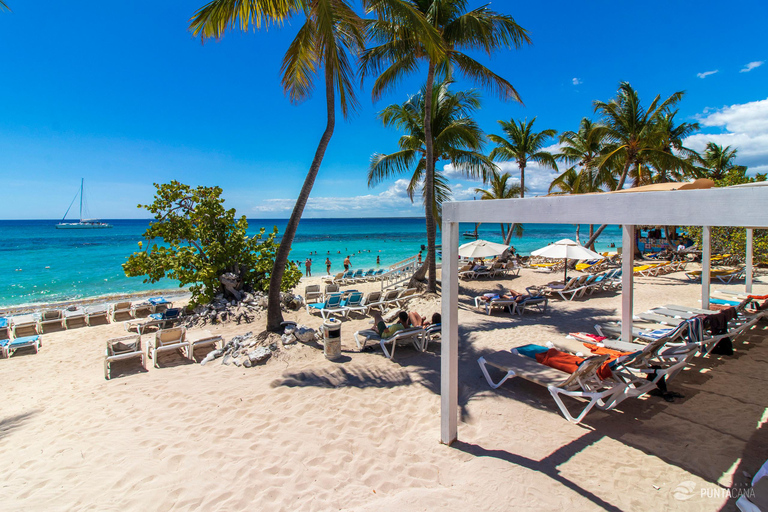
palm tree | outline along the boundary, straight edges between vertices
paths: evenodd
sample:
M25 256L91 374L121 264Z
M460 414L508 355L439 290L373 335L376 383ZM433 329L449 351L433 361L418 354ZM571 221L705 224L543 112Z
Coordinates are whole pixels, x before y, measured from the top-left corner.
M741 169L745 166L736 166L733 162L737 155L738 150L729 148L730 146L723 147L712 142L709 142L702 157L702 161L711 179L716 180L721 180L727 175L730 170Z
M602 122L606 128L606 136L609 140L604 155L597 164L598 168L621 169L615 191L623 188L630 170L637 176L641 176L644 170L642 166L650 161L661 162L667 166L677 166L684 165L682 159L676 155L667 153L661 142L658 128L659 120L682 99L684 92L680 91L674 93L662 102L658 94L646 110L642 105L638 94L628 82L620 82L617 97L608 102L594 101L594 111L602 113ZM607 225L603 224L590 238L585 246L591 246Z
M659 142L666 157L654 162L656 173L653 182L662 183L674 180L680 180L697 176L696 168L689 162L699 156L697 152L684 146L684 140L699 130L701 126L697 123L683 122L676 126L674 119L679 110L665 112L658 120L657 128L660 138ZM679 156L683 160L670 159L669 155Z
M279 331L283 319L280 304L280 291L285 268L298 225L335 127L335 105L337 92L340 107L344 118L357 107L352 79L354 74L349 54L356 54L364 45L363 22L345 0L213 0L197 11L190 21L190 29L202 38L221 38L228 27L237 27L246 32L252 24L258 29L261 25L278 24L300 12L304 14L306 18L284 56L281 70L283 87L293 104L303 101L311 96L316 76L322 68L325 85L327 122L308 172L277 251L270 279L268 301L267 330Z
M391 177L413 171L407 191L412 202L417 189L421 188L425 207L434 217L440 219L442 202L450 199L451 193L448 181L442 171L435 170L432 194L428 194L427 185L424 179L427 156L424 123L424 112L428 106L424 100L426 93L425 89L402 104L387 106L379 115L385 126L393 127L405 133L399 140L399 151L389 154L373 154L368 175L368 185L372 187ZM449 162L469 178L485 176L495 168L494 164L480 151L483 145L483 132L470 115L480 107L479 95L476 91L454 92L449 91L450 82L444 81L432 87L432 125L434 133L433 158L435 162L442 160Z
M416 71L420 61L426 61L427 69L425 97L431 97L436 74L449 78L455 70L485 87L496 91L501 99L520 101L518 93L509 82L466 54L462 50L481 50L490 55L500 48L517 48L530 41L526 30L519 26L511 16L501 15L484 6L468 11L468 0L366 0L367 10L377 17L367 23L368 34L378 45L367 49L361 58L362 75L377 74L372 90L373 101L378 100L385 91L392 89L407 75ZM428 204L434 202L431 198L435 169L432 128L427 121L432 118L431 105L427 103L424 115L426 161L425 166L425 183ZM427 208L426 219L428 250L426 264L429 270L428 291L436 292L435 240L436 234L435 218ZM425 20L430 30L425 30L421 20Z
M600 190L604 187L612 188L616 185L615 174L607 166L601 169L596 165L605 150L606 138L606 131L604 126L584 117L580 122L579 131L565 131L559 136L560 151L554 155L555 159L573 166L555 179L550 186L549 192L552 193L555 188L565 191L559 184L565 184L564 180L570 180L575 185L578 176L578 183L575 189L564 193L574 193L595 192ZM573 168L573 177L569 172Z
M475 188L475 193L481 194L481 200L505 199L521 197L522 190L520 186L509 182L512 176L507 172L501 174L494 169L489 177L488 183L489 189ZM509 244L509 240L513 231L516 236L521 237L523 233L522 225L518 224L513 224L508 226L503 223L501 225L501 233L505 243Z
M0 1L0 11L4 10L11 11L10 7L8 7L8 5L1 0Z
M520 170L520 177L521 197L524 197L525 185L525 169L528 162L536 162L544 166L557 170L557 166L554 156L550 153L542 149L548 139L556 135L557 131L553 129L547 129L537 133L533 131L534 117L530 122L526 120L517 122L513 120L508 121L498 121L507 137L491 134L487 137L498 146L491 151L490 158L495 160L510 161L515 160Z

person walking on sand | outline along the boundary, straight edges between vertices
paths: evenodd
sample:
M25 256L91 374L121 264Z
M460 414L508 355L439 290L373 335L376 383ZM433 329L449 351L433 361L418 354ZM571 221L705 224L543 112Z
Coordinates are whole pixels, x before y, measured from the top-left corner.
M330 259L328 258L326 258L325 265L326 263L327 274L330 275L331 263Z
M312 262L311 258L308 258L305 262L306 276L309 277L311 276L311 266Z
M418 260L417 264L420 265L422 264L422 251L419 251L418 256Z
M350 269L351 265L350 257L348 256L347 256L344 261L343 263L345 271L347 271Z

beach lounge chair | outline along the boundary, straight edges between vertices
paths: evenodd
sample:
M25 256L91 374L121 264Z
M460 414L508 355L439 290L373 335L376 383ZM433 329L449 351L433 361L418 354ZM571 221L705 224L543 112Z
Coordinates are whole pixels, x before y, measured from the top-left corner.
M368 329L355 332L354 336L357 346L360 351L364 350L369 341L374 341L379 343L385 356L389 359L393 358L397 344L404 342L411 342L416 350L422 352L425 350L426 330L420 327L414 327L399 331L389 338L382 338L376 330ZM387 350L387 345L391 345L391 350Z
M187 332L186 339L189 345L188 356L189 354L190 359L194 360L194 350L200 347L211 346L215 350L219 344L223 345L223 338L219 335L215 335L205 329L201 331L195 331Z
M41 347L41 337L38 335L31 336L19 337L12 340L6 339L0 341L0 353L3 357L8 358L12 356L17 350L30 347L33 348L36 355Z
M172 307L172 302L168 301L165 297L159 296L161 297L151 297L146 300L150 304L152 313L158 313L163 312Z
M337 294L340 292L340 288L338 283L330 283L325 286L323 297L323 300L326 300L329 296L333 294Z
M509 260L504 266L504 274L510 275L519 276L522 268L518 263L517 260Z
M40 334L44 333L46 327L52 325L60 328L64 327L63 320L63 315L61 310L46 310L41 312L38 318L37 323L37 329Z
M346 318L350 311L356 311L360 312L364 314L368 312L368 307L363 305L363 293L359 292L353 292L345 299L341 301L340 307L344 309L343 314Z
M141 335L135 335L125 336L107 340L106 347L104 365L104 376L107 381L111 376L111 363L116 361L135 358L139 358L141 362L142 367L146 369L145 355L141 347Z
M134 318L138 318L147 316L154 312L154 306L148 301L139 301L131 304L131 314Z
M79 306L68 306L63 312L63 325L68 329L87 326L86 315L85 310Z
M376 308L383 312L386 306L396 301L397 296L401 293L402 289L392 289L381 293L376 301L374 295L370 302L366 302L369 312L371 308Z
M330 282L332 283L340 281L343 277L344 276L344 272L340 272L333 276L324 276L322 277L322 281L326 282Z
M31 336L38 334L37 329L37 320L34 315L29 314L27 315L23 315L10 318L10 328L12 336L15 338Z
M130 301L124 301L110 304L109 309L109 317L112 322L116 322L119 315L125 317L125 316L132 317L132 305Z
M320 288L320 285L314 284L312 285L307 285L305 288L305 292L304 299L305 303L312 303L321 302L323 295Z
M396 299L393 301L397 306L402 308L406 305L408 301L416 297L418 292L418 288L408 288L402 290L398 295Z
M148 350L148 356L152 359L154 367L158 367L158 359L159 353L174 350L180 350L187 358L191 359L189 343L186 340L186 329L182 326L166 329L157 331L154 337L150 339Z
M334 313L340 313L346 316L345 309L341 306L342 296L341 294L333 294L328 296L325 302L321 303L309 304L306 305L306 309L308 313L319 312L324 320Z
M0 318L0 339L5 339L9 338L8 318Z
M441 327L441 323L433 324L425 328L425 335L423 339L422 348L425 352L430 342L437 338L441 338L442 334Z
M85 308L86 323L91 326L93 322L101 318L106 322L108 321L108 315L109 313L107 305L95 305L93 306L89 306Z
M375 281L380 280L382 275L386 272L385 271L384 269L379 269L375 271L371 279L371 281Z
M754 475L750 483L751 488L745 489L745 493L741 494L735 504L741 512L765 512L768 508L768 461L766 461L758 471Z
M604 381L597 376L597 370L609 359L608 355L597 356L585 359L572 374L541 364L534 358L511 351L500 351L479 358L478 363L482 372L491 388L496 389L511 377L520 377L547 388L562 413L569 422L579 423L594 406L603 409L611 408L626 386L614 380ZM562 400L561 395L587 400L586 406L574 416L570 412ZM506 373L499 381L494 382L487 370L487 366L491 366Z
M362 306L365 306L364 314L368 314L371 308L372 307L376 307L377 303L381 300L382 293L379 291L374 291L368 293L365 297L362 302Z
M545 296L530 296L518 302L514 303L510 306L510 313L517 313L521 318L528 308L533 308L542 313L546 313L548 305L548 298Z
M124 328L128 333L135 328L139 335L143 334L147 327L157 326L161 329L165 329L176 320L180 318L181 314L181 310L177 308L172 308L160 313L153 313L146 317L128 320L124 322Z
M718 279L721 282L726 284L735 279L741 279L744 275L744 268L740 268L729 270L722 269L710 270L710 278ZM702 271L690 271L685 273L685 276L692 281L700 281L701 277Z

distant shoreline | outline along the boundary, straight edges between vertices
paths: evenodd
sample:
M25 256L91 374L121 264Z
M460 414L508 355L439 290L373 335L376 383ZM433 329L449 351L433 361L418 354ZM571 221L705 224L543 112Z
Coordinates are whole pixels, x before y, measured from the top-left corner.
M183 299L191 297L191 293L185 290L169 289L160 289L147 291L105 295L89 297L64 301L45 303L24 304L11 306L0 306L0 317L22 314L48 309L62 309L72 305L81 306L108 303L129 300L136 300L156 296L163 296L168 298Z

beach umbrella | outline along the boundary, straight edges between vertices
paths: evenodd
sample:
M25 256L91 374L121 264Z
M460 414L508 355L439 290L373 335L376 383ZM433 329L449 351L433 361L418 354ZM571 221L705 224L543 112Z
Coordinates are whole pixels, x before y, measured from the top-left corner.
M569 239L564 239L537 250L533 251L530 255L551 258L565 258L564 283L567 283L567 259L574 259L578 260L585 259L603 259L602 255L582 246L575 242Z
M460 256L467 258L481 258L497 256L501 254L508 249L508 246L483 240L478 240L461 245L458 252Z

